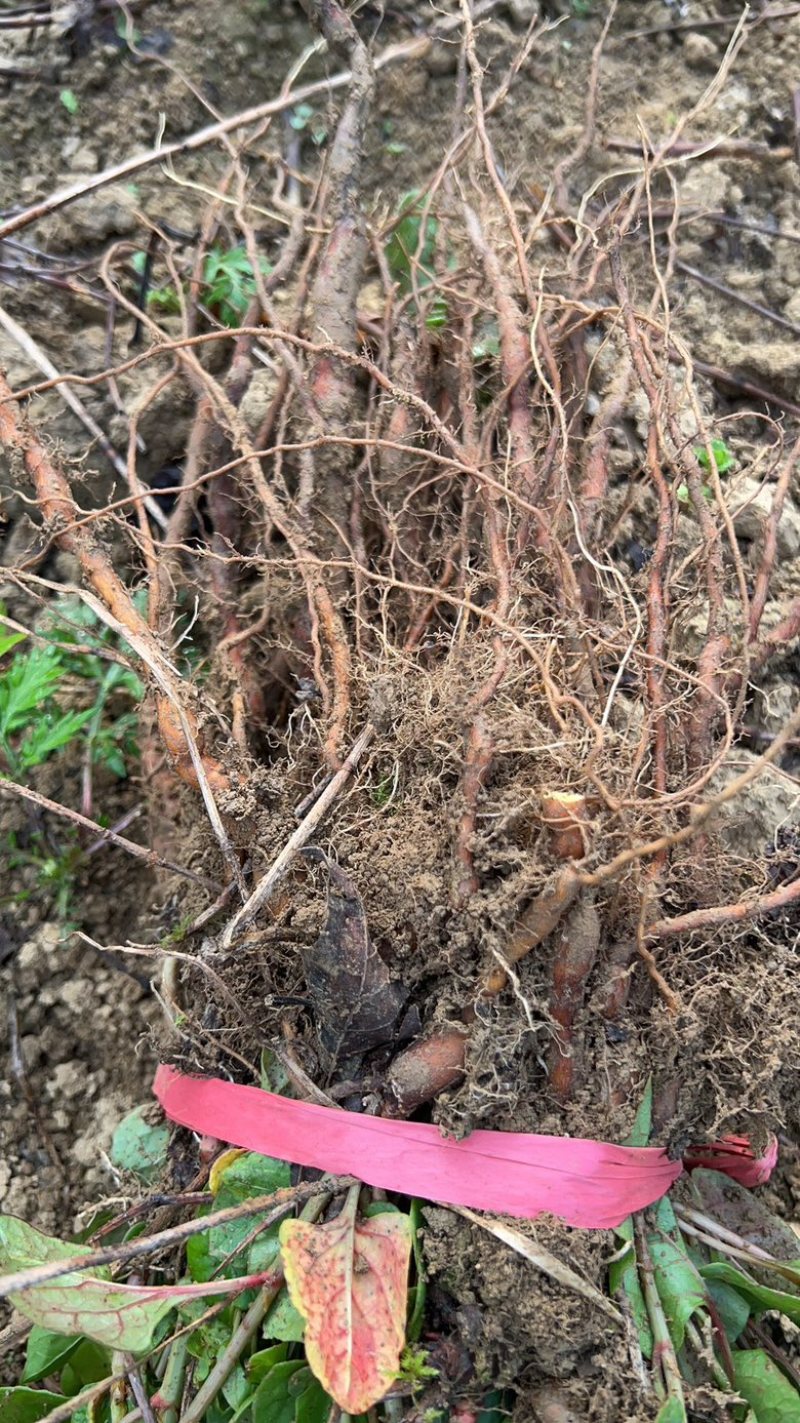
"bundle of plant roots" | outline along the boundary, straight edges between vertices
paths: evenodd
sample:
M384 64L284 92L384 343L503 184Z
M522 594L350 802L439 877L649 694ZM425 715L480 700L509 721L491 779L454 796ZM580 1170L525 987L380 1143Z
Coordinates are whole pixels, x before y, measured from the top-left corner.
M189 249L152 224L148 252L179 310L161 315L131 274L131 243L113 244L101 263L104 289L143 331L139 346L90 381L115 378L130 407L126 483L102 509L36 428L36 403L3 385L0 430L17 480L33 490L42 556L57 546L76 559L84 597L119 635L150 685L141 734L155 850L195 876L164 874L168 939L151 945L168 1014L162 1053L185 1067L254 1082L265 1046L301 1096L402 1117L418 1111L460 1135L476 1125L624 1138L643 1081L655 1073L655 1121L664 1144L785 1122L796 1108L798 1028L786 985L799 880L796 843L739 840L751 796L799 733L795 714L754 750L743 737L757 688L767 687L800 629L800 602L788 599L776 550L797 449L778 423L748 473L772 498L745 540L723 468L729 453L709 382L697 372L669 308L678 208L668 155L686 123L614 181L588 185L600 51L594 57L583 135L543 188L499 166L492 129L544 27L533 25L510 63L500 64L468 1L440 25L459 45L461 105L449 145L427 183L392 206L365 190L361 158L379 70L400 57L372 52L363 29L332 1L305 0L309 18L341 72L338 120L316 169L300 168L296 130L281 126L292 84L255 126L224 134L213 190L194 191L199 237ZM138 426L179 399L193 404L188 437L157 504L138 465ZM232 329L200 286L206 255L221 238L247 253L249 308ZM30 561L13 576L36 589Z

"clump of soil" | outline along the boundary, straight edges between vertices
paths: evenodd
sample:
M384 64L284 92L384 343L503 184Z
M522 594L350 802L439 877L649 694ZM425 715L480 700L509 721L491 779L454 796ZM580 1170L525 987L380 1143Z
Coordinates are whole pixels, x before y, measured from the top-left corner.
M1 1002L6 1021L13 1008L16 1030L9 1073L1 1088L3 1129L0 1198L3 1212L20 1216L50 1234L69 1233L77 1227L76 1215L93 1202L119 1195L121 1183L106 1156L115 1125L135 1101L147 1101L155 1061L147 1040L156 1016L148 985L115 966L107 968L100 955L81 944L64 940L57 925L42 925L17 949Z

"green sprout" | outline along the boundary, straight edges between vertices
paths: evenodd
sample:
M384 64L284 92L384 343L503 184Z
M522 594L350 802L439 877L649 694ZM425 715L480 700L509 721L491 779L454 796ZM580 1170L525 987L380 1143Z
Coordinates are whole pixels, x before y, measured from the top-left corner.
M721 475L728 473L736 464L735 458L724 440L714 439L711 443L711 449L717 473ZM711 467L708 450L705 445L696 445L692 450L701 468L706 471L710 471ZM688 505L690 501L688 485L684 482L679 485L676 494L678 501L683 504ZM711 485L703 484L703 497L709 501L714 498Z
M734 466L736 462L735 458L724 440L714 439L711 443L711 449L717 472L721 475L730 471ZM701 467L708 472L711 468L708 450L705 445L694 446L694 453Z
M289 124L297 132L307 132L315 144L319 146L326 141L328 133L327 126L323 117L310 105L306 103L299 103L292 111L289 118Z
M415 272L417 290L421 292L435 284L434 260L438 221L429 214L423 227L423 194L417 189L404 194L399 206L400 215L385 245L385 253L390 272L403 298L411 295L415 285L411 272ZM428 309L425 322L428 329L438 329L446 324L448 315L447 304L440 295L433 293L433 299Z
M257 289L252 265L244 246L238 246L227 250L214 246L206 255L203 272L203 279L206 286L205 303L225 326L234 327L240 324ZM272 270L265 258L259 258L259 270L266 275Z
M113 643L113 636L82 601L65 598L56 603L50 625L42 635L44 640L22 650L28 635L4 629L0 609L0 759L13 779L22 780L26 774L78 740L91 761L104 767L121 780L127 775L127 763L136 756L137 715L132 706L112 714L109 705L122 697L135 704L143 696L143 686L137 675L127 666L102 654ZM82 708L65 710L62 703L69 684L70 694L91 702Z

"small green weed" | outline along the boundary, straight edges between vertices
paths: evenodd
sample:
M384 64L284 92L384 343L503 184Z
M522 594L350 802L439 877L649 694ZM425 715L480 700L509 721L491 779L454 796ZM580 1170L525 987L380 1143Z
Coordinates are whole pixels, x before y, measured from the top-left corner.
M297 132L307 132L316 146L321 146L328 138L328 129L324 117L308 103L300 103L292 110L289 120L290 126Z
M736 461L734 456L724 440L714 439L711 443L711 450L717 471L721 475L729 472L735 466ZM698 445L693 448L700 467L708 471L711 467L708 450L704 445Z
M67 832L61 846L55 851L47 845L43 832L37 831L30 835L26 848L22 848L15 833L10 831L6 839L6 863L10 872L27 866L35 872L35 888L23 890L10 896L0 897L0 905L19 905L31 899L36 891L50 905L52 914L65 932L77 926L74 911L78 869L84 853L76 834Z
M373 790L372 797L374 804L380 809L387 807L396 795L398 786L398 767L392 773L382 777Z
M438 1376L439 1370L429 1364L429 1354L425 1348L407 1346L401 1357L398 1379L404 1383L409 1384L414 1391L424 1386L426 1382Z
M137 755L138 716L135 707L143 695L143 684L131 669L102 655L114 645L114 636L79 599L63 598L55 602L37 643L3 625L0 607L0 774L24 783L31 772L68 747L77 747L84 764L100 766L122 780ZM86 850L73 832L62 832L56 843L36 829L21 843L12 831L5 840L6 862L11 870L27 867L35 873L35 889L48 900L57 919L66 927L73 925L77 872ZM35 890L28 888L0 902L18 904L28 899ZM66 699L90 704L65 708Z
M23 650L26 634L4 631L0 609L0 755L11 778L18 780L72 743L80 741L94 764L103 766L121 779L127 775L127 763L136 756L137 716L131 707L111 715L108 708L112 698L121 696L137 704L143 694L142 682L130 668L102 656L102 650L113 645L113 635L101 624L94 613L78 600L62 599L55 605L44 637L50 641L38 642ZM88 708L64 710L63 703L67 690L74 699L91 700Z
M424 289L435 285L436 277L434 263L438 221L428 214L422 234L424 201L420 190L412 190L404 195L399 206L399 218L385 244L385 253L390 272L403 297L413 294L415 283L411 273L415 271L416 289L421 293ZM446 324L448 314L446 302L440 295L434 293L425 318L425 324L431 329L438 329Z
M204 295L204 302L225 326L234 327L240 324L252 299L256 293L256 283L251 262L244 247L239 246L226 250L220 247L212 247L205 259L203 277L206 289ZM272 268L265 258L259 258L261 274L268 275Z
M203 270L203 287L201 295L203 303L222 324L232 328L241 324L249 305L257 290L252 265L244 247L238 246L227 249L214 245L206 255ZM147 304L166 315L179 313L181 305L178 292L170 282L148 289ZM132 259L132 267L140 276L145 269L146 257L145 252L136 252ZM272 269L266 258L259 258L259 266L262 273L267 276Z
M73 90L67 88L60 90L59 99L62 105L70 116L74 116L78 113L79 107L79 101Z
M711 448L718 475L724 475L736 466L736 459L724 440L715 439L711 441ZM708 472L711 467L707 448L703 445L697 445L693 447L693 452L701 468ZM681 504L688 505L690 501L689 489L687 483L681 483L678 487L676 497ZM705 499L710 500L714 497L711 485L703 484L703 494Z
M408 144L393 138L394 130L395 126L392 120L386 119L382 126L382 131L385 151L392 156L398 156L407 151L408 151Z
M129 33L129 22L126 15L121 14L116 17L115 24L115 30L118 38L128 44L138 45L142 38L142 33L134 26Z

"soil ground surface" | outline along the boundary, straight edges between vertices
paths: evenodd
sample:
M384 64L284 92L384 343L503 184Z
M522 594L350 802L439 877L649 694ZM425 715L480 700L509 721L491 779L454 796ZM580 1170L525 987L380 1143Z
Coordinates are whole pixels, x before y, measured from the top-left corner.
M10 1052L0 1098L0 1210L69 1236L100 1202L128 1202L134 1189L107 1157L115 1123L148 1095L158 1060L254 1083L268 1048L302 1097L315 1088L352 1107L431 1120L458 1137L477 1127L625 1140L648 1076L655 1082L654 1140L674 1154L727 1132L777 1133L782 1153L768 1199L790 1224L800 1220L797 906L787 893L800 867L800 479L793 450L800 422L800 5L755 0L746 15L721 0L502 0L476 7L474 36L455 5L362 4L357 33L381 63L374 94L354 117L359 158L338 145L351 49L323 53L305 12L289 1L100 4L53 10L51 24L0 27L0 208L6 218L76 184L88 192L0 239L0 363L14 392L67 373L101 380L72 384L93 432L52 384L23 403L40 439L179 674L223 825L216 834L150 673L127 774L88 763L76 741L15 781L138 842L207 883L145 863L33 803L3 792L0 981ZM487 1387L503 1388L515 1421L653 1419L657 1406L631 1368L628 1346L603 1315L451 1212L430 1207L423 1236L446 1404L466 1420ZM87 555L14 453L2 468L3 616L37 636L87 574ZM252 890L299 824L295 809L331 774L365 725L372 736L360 766L265 910L226 936L236 894L203 919L236 859ZM113 165L308 84L309 96L230 134L91 187ZM603 1289L613 1237L540 1222L523 1228ZM258 323L286 338L239 352L248 370L237 388L229 338L198 345L194 369L169 344L243 324L249 300L263 298ZM365 931L379 959L371 1021L342 944ZM247 258L243 304L229 312L206 255L237 250ZM205 376L231 399L222 436L200 452ZM197 1166L197 1144L179 1133L172 1184L182 1189ZM732 1417L708 1390L692 1417ZM85 690L65 685L60 714L87 706ZM157 493L156 522L130 496ZM240 470L203 484L206 473L238 458Z

